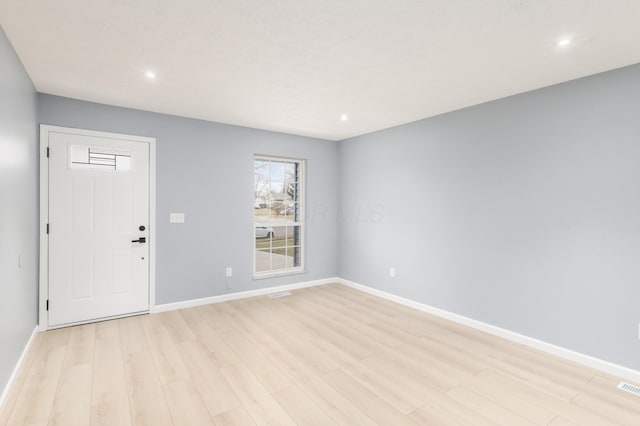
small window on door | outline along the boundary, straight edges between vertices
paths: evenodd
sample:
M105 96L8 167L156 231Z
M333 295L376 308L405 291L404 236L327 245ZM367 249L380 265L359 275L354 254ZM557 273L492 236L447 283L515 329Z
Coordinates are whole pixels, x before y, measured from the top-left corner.
M254 163L254 265L254 278L261 278L304 271L304 160L255 156Z
M108 147L95 147L84 145L69 145L69 168L74 169L84 169L108 171L127 172L131 170L131 150L115 149Z

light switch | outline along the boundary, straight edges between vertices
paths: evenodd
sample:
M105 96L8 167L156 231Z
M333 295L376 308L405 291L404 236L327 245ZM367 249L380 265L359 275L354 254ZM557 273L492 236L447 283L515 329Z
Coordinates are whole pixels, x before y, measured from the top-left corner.
M170 213L170 223L184 223L185 221L185 214L183 213Z

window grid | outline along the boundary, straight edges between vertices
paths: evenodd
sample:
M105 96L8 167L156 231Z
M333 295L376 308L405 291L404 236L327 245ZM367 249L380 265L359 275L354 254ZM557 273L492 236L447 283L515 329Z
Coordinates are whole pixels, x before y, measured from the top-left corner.
M304 271L303 257L304 245L304 160L260 156L256 155L254 159L254 193L255 197L254 208L254 279Z

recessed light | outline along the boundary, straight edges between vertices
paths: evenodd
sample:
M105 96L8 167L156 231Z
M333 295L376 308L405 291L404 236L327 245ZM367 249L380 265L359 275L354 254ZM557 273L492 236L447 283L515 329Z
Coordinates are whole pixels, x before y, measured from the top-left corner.
M560 47L565 47L571 44L572 40L569 38L565 38L563 39L562 39L557 42L557 46Z
M146 71L145 76L149 79L155 79L156 77L156 76L155 72L151 71Z
M348 116L347 114L343 114L340 116L340 120L342 121L346 121L348 120Z

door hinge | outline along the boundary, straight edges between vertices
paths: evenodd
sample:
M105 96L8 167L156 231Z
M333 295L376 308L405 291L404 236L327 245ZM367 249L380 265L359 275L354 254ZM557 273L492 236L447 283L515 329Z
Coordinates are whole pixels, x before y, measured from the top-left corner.
M49 158L50 156L50 149L48 146L46 149L46 157Z
M46 225L46 233L49 234L49 228L50 230L49 224L48 222Z
M48 312L49 308L49 300L47 300L46 303L46 309Z

